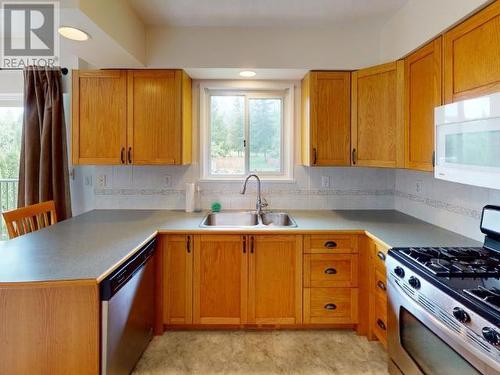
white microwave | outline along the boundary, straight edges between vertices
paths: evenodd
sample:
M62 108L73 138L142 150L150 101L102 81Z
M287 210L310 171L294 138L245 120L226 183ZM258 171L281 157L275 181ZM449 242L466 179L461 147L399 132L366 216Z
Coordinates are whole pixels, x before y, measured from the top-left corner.
M435 163L434 174L435 178L466 184L496 189L500 189L500 92L494 94L449 104L435 108Z

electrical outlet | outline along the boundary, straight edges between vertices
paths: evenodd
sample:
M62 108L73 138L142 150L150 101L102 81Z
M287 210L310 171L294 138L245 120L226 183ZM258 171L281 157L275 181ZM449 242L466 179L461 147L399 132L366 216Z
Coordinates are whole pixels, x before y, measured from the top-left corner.
M329 176L321 176L321 187L324 188L329 188L330 186L330 181Z
M172 179L171 175L164 175L163 184L164 182L164 187L169 188L172 186Z
M90 175L86 175L88 176L84 176L84 185L87 186L92 186L92 176Z
M417 181L416 181L415 185L415 189L416 193L421 193L423 190L423 181L419 181L421 180Z
M100 188L105 188L107 185L107 176L103 174L104 175L98 175L97 178L97 186Z

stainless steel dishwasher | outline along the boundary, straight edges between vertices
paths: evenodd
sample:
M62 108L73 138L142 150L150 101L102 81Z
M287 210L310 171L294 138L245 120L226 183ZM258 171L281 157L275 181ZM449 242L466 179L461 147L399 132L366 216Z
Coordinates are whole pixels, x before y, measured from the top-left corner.
M100 286L101 300L101 375L129 375L153 336L154 310L154 275L153 256L155 249L156 239L153 239L143 247L133 256L101 282Z

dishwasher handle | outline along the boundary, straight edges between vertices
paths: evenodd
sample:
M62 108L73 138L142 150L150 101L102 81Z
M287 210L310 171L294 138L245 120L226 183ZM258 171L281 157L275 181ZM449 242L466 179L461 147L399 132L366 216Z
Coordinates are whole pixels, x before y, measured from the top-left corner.
M155 250L156 238L154 238L142 247L131 257L103 280L100 284L100 297L101 301L108 301L127 283L138 270L140 270L153 255Z

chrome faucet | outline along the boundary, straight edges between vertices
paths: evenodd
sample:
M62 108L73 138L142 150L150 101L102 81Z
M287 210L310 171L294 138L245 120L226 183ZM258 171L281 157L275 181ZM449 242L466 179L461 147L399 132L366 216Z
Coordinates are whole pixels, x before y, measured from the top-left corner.
M261 196L261 181L259 177L255 174L251 174L246 177L246 178L243 184L240 194L245 194L248 181L251 177L255 178L257 182L257 191L256 210L258 215L262 213L262 208L268 207L268 203L264 200L266 199L263 200Z

